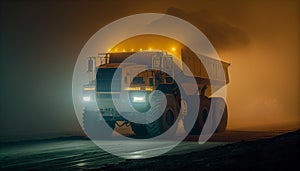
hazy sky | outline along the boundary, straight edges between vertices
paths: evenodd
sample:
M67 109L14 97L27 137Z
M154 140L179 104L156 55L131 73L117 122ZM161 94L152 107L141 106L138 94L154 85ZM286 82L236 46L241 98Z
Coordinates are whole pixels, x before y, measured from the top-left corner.
M299 2L295 0L255 1L190 1L186 0L177 2L171 1L113 1L79 1L49 2L45 1L1 2L1 86L0 131L1 135L10 135L53 133L80 132L80 127L74 113L71 92L72 76L75 63L81 49L89 38L103 26L117 19L133 14L149 12L158 13L167 13L184 19L195 25L208 37L219 53L222 59L231 62L230 71L230 83L228 87L229 129L256 129L261 130L300 127L300 89L299 24Z

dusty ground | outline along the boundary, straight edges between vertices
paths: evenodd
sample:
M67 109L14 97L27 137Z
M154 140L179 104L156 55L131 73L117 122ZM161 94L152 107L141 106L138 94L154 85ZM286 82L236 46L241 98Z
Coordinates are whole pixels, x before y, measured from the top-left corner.
M300 154L299 152L300 148L300 130L288 133L271 138L257 140L255 141L244 141L213 148L203 151L188 153L188 154L169 156L163 156L150 159L134 160L127 160L118 164L112 165L108 165L107 167L100 169L111 170L184 170L299 170Z
M71 137L37 140L10 142L4 142L0 143L0 170L106 170L203 170L285 170L298 170L292 167L300 167L296 164L299 160L299 137L300 131L281 135L283 132L278 131L266 132L228 131L213 135L210 140L203 145L198 145L198 136L189 136L172 150L160 157L148 159L128 160L114 156L102 150L86 137ZM143 155L150 152L154 152L160 148L138 149L139 154ZM119 142L118 137L113 137L116 139L109 141L104 141L109 144ZM117 147L121 149L125 149L122 145ZM118 148L113 145L112 148Z

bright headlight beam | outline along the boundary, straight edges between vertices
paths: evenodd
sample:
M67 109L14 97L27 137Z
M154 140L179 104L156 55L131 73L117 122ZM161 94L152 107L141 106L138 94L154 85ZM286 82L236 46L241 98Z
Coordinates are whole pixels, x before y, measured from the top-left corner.
M84 99L82 100L87 102L91 100L91 97L89 96L85 96L82 98Z
M133 102L145 102L145 97L140 97L137 96L133 97Z

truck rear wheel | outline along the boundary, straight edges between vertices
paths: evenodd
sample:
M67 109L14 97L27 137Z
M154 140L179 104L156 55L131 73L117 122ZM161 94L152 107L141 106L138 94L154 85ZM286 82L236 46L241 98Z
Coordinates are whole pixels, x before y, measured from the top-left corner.
M163 113L160 118L151 123L145 125L148 133L150 137L153 137L158 136L171 129L167 136L170 137L174 135L176 133L178 125L178 121L177 123L176 121L178 117L178 110L175 98L173 95L166 95L167 103L166 107ZM161 107L161 102L157 101L155 101L154 105L153 103L154 111L158 112L160 107ZM171 127L174 125L174 126L172 129Z
M204 96L200 96L200 104L198 116L196 121L193 127L189 133L189 134L194 135L199 135L201 132L206 121L207 120L211 105L211 99ZM227 107L224 99L219 97L212 97L216 100L216 104L213 114L213 124L215 124L216 117L220 116L220 113L217 112L223 112L222 117L215 131L216 132L224 132L226 129L228 116ZM187 127L187 124L191 123L191 119L189 114L187 114L187 116L183 119L183 123L184 127ZM189 109L189 107L193 107L194 104L187 104ZM223 109L224 107L224 111Z
M219 97L212 97L216 100L217 104L215 111L215 116L218 116L219 114L220 113L223 112L222 117L215 132L223 132L225 131L227 126L228 114L227 107L226 103L224 99ZM219 113L217 113L218 111Z
M204 124L207 118L209 112L210 106L210 99L204 96L200 96L200 105L199 107L198 116L193 127L192 128L189 133L191 135L199 135L201 132ZM189 114L189 108L191 108L195 107L196 104L187 104L187 114L183 120L183 125L186 131L187 131L187 127L189 127L189 125L187 124L193 123L191 116L193 114ZM199 96L195 96L197 95L193 96L188 97L192 99L195 98L199 98Z
M113 131L115 127L115 121L110 121L100 120L100 112L92 111L84 111L83 116L83 126L86 133L89 137L95 139L99 139L106 138L111 136ZM108 124L108 126L104 125L107 124Z

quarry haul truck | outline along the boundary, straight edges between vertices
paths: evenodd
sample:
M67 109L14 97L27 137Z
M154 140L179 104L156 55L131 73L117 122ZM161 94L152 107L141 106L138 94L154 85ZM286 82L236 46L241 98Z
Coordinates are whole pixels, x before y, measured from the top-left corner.
M174 58L178 58L163 50L151 51L129 52L115 52L99 53L97 57L88 57L88 63L89 83L83 86L83 100L84 104L83 117L83 124L85 131L90 137L109 136L111 135L116 126L130 126L135 135L140 136L148 136L152 137L160 135L176 124L174 130L170 134L175 134L178 124L177 119L182 119L184 128L189 124L189 109L193 108L196 104L188 104L184 103L184 97L196 97L200 98L200 102L197 119L188 134L200 134L209 113L212 98L215 98L218 104L224 108L222 117L216 129L216 132L221 132L226 130L228 114L225 100L219 97L211 97L212 93L211 84L218 85L219 80L221 89L224 85L224 81L220 81L219 73L225 74L225 85L229 83L228 71L229 63L221 61L202 55L200 61L193 52L188 49L181 49L180 61L185 63L193 75L186 75L181 66ZM156 89L160 91L166 96L166 106L159 118L152 122L143 124L136 123L129 120L122 116L113 103L113 96L118 99L124 91L130 95L126 102L122 102L124 107L121 112L128 113L143 113L150 116L154 115L158 112L155 108L162 105L160 101L150 97ZM177 77L192 78L196 80L198 91L194 92L190 92L186 89L180 91L179 85L172 77ZM132 60L125 60L131 56L137 56ZM127 110L129 105L136 110ZM155 109L149 112L151 106ZM179 117L180 110L183 117ZM209 79L208 72L212 73ZM139 73L139 69L144 71ZM104 124L110 125L105 127ZM111 84L114 80L115 84ZM220 107L217 104L216 108Z

